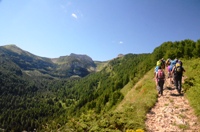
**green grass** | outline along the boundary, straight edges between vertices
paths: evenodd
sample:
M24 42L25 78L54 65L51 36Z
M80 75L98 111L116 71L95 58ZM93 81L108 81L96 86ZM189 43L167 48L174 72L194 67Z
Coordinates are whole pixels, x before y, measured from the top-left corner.
M169 106L169 104L164 104L164 106Z
M181 129L186 130L184 129L188 129L189 126L184 124L178 124L177 126Z
M107 65L109 61L99 62L101 61L95 61L95 63L97 67L96 66L96 71L100 71Z
M180 114L179 113L179 117L182 118L186 118L186 115Z
M157 92L155 87L155 83L152 78L153 70L154 69L152 69L126 94L123 101L118 106L116 110L116 111L121 112L124 114L124 118L126 119L125 126L126 129L133 129L135 130L139 128L145 130L145 125L146 113L151 109L149 108L153 107L157 100ZM124 89L129 89L125 87Z
M186 60L183 60L183 65L186 71L184 74L185 74L187 78L186 77L185 82L183 86L183 89L186 94L186 98L187 97L189 101L191 106L194 108L195 112L195 113L198 117L199 119L200 117L200 58L196 59Z
M175 100L169 99L170 103L173 103L174 101Z

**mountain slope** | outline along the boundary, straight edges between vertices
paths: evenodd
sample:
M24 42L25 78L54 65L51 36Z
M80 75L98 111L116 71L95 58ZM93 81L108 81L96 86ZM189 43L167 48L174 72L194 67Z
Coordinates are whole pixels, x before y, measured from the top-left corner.
M95 72L96 68L96 66L94 62L89 56L85 55L70 54L69 56L60 56L62 57L52 59L52 60L56 65L57 63L57 66L56 71L61 74L63 74L64 73L68 75L66 76L70 76L77 75L82 77L87 75L91 72Z
M39 57L21 49L14 45L9 45L5 46L1 46L0 49L0 105L1 108L0 113L0 129L4 129L7 131L19 131L26 130L30 131L36 128L38 129L42 127L40 123L44 123L49 120L53 117L58 117L62 113L66 111L66 105L62 106L63 103L62 96L64 96L63 92L59 92L59 90L64 84L62 83L67 83L68 86L73 86L77 79L69 78L72 74L70 76L67 74L59 74L60 70L58 64L54 63L48 58ZM75 75L87 76L90 72L82 74L84 69L88 70L84 66L87 65L87 61L85 61L81 71ZM76 59L75 56L72 61ZM69 98L67 101L71 101ZM82 62L78 63L81 65ZM80 69L76 69L77 71Z
M112 131L119 132L123 131L124 132L129 130L131 131L142 130L140 129L145 130L145 115L149 110L152 106L153 107L156 102L157 98L157 93L155 88L155 83L153 83L152 75L153 69L151 69L141 80L134 85L133 82L130 82L121 89L121 91L124 95L124 99L120 102L115 105L117 106L108 111L104 111L103 113L97 114L95 111L91 110L85 113L82 113L80 117L76 118L75 117L70 120L67 124L57 130L63 131L67 131L71 132L76 131ZM49 131L54 130L56 129L54 125L50 124L51 127L45 127L44 131Z
M75 75L83 77L89 74L90 73L95 71L96 66L92 59L89 57L85 55L80 55L72 54L69 56L65 56L53 59L41 57L32 54L28 52L21 49L15 45L5 45L7 46L2 46L0 47L0 51L1 57L7 58L20 68L21 68L21 70L28 74L30 76L40 76L52 78L58 77L56 78L63 78L70 77Z
M0 53L3 54L10 59L15 63L21 68L24 70L41 69L52 69L56 66L54 65L53 64L50 59L42 57L37 56L30 53L21 49L14 45L7 45L5 46L0 47Z

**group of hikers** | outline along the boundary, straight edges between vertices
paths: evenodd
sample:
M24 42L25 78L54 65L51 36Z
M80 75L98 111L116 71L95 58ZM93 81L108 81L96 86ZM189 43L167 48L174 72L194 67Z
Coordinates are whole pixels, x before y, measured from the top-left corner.
M185 69L183 68L183 64L181 60L175 59L174 60L168 59L165 61L163 58L157 61L154 73L155 77L156 85L158 91L158 95L163 95L163 87L166 79L165 70L166 69L167 74L167 78L171 79L170 80L170 83L174 85L179 94L181 94L182 84L182 80L183 72L185 72Z

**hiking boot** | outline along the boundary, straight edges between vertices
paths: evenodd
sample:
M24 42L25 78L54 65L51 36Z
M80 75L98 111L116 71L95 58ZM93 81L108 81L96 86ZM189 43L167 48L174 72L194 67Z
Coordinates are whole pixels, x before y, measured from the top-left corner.
M181 90L178 90L178 92L181 96Z
M158 97L160 97L161 93L160 95L160 91L158 91Z

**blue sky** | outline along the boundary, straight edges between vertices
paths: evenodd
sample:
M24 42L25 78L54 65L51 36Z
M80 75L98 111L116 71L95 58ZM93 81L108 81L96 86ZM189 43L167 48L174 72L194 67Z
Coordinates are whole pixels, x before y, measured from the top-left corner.
M14 44L22 49L39 56L51 58L56 58L60 56L70 55L70 53L83 54L90 56L93 60L104 61L115 58L119 54L138 53L152 53L155 47L156 47L167 41L179 41L189 39L196 41L200 38L200 0L0 0L0 46L10 44Z

